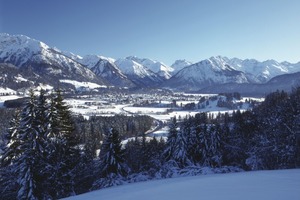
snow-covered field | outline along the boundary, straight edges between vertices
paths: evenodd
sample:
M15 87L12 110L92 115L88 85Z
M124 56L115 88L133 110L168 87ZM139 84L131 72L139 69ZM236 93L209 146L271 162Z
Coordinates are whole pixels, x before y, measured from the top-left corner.
M0 107L3 107L4 102L8 100L11 100L21 98L21 96L14 95L11 95L7 96L0 96Z
M135 96L133 95L125 96L121 96L121 98L126 99L131 99L132 102L114 101L119 98L118 96L96 97L87 97L79 99L66 99L66 102L74 113L79 113L88 118L89 116L96 115L105 115L105 116L117 114L134 115L148 115L156 119L164 122L175 116L178 118L184 118L187 116L193 116L200 112L207 112L217 117L218 113L231 113L235 110L217 106L218 100L211 100L202 107L198 109L187 110L169 107L173 102L172 98L178 98L176 97L169 96L162 100L158 100L163 97L154 97L150 95L144 94L140 94ZM200 97L205 97L207 98L213 95L203 94L194 94L194 96L190 95L185 97L181 97L180 100L176 100L176 104L181 107L194 102L197 106ZM242 106L237 107L240 111L244 111L250 109L249 104L246 100L253 99L251 100L262 101L262 99L255 99L251 97L246 97L239 100L235 100L236 105L237 104L241 103ZM138 104L139 99L142 103L142 101L148 100L157 105L153 106L133 106L134 104Z
M76 89L83 88L87 88L89 91L89 89L102 88L100 87L104 88L102 87L106 88L107 87L103 85L99 85L95 83L87 82L80 82L73 80L60 80L60 82L67 83L74 85Z
M180 200L184 199L189 200L197 200L201 199L206 200L300 200L300 169L294 169L292 170L262 171L222 174L200 175L202 176L175 178L153 181L143 182L114 187L100 190L68 198L66 199L75 200L96 200L100 199L119 200Z

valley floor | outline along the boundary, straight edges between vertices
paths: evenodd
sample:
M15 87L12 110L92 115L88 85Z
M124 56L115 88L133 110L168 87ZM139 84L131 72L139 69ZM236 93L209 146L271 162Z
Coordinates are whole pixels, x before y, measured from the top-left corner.
M201 199L210 200L282 200L300 200L300 169L293 169L291 170L259 171L251 172L244 172L224 174L215 174L190 177L175 178L137 183L114 187L100 190L68 198L70 200L81 200L85 199L94 200L102 199L119 200L154 200L182 200L180 199L197 200Z

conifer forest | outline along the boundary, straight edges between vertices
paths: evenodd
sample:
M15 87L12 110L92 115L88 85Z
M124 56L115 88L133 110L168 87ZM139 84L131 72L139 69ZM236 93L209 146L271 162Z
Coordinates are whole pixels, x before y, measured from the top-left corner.
M105 117L94 116L87 119L82 116L73 114L65 103L60 89L48 96L42 89L38 95L32 93L21 109L14 109L12 113L1 112L1 118L9 118L9 126L3 131L0 155L0 199L57 199L98 189L134 182L174 177L184 174L197 175L205 168L210 168L220 173L240 171L300 168L300 87L292 89L292 92L278 91L266 95L265 100L253 108L243 112L238 110L232 113L219 114L213 118L205 112L182 118L172 118L168 124L169 128L167 140L155 137L151 140L147 139L144 133L151 128L153 121L151 117L144 115L131 116L119 115ZM130 137L136 138L125 143L121 142Z

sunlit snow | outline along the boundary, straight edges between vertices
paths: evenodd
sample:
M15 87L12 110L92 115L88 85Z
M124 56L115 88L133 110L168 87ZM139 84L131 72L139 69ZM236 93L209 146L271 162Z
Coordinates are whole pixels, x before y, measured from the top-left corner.
M73 80L60 80L60 82L67 83L74 85L77 89L81 87L92 89L104 87L107 87L105 86L94 83L88 82L81 82Z
M66 199L75 200L96 200L100 199L119 200L180 200L184 199L189 200L197 200L201 199L208 200L300 200L300 169L294 169L292 170L264 171L217 174L204 175L193 177L188 177L176 178L152 181L136 183L100 190L72 197Z

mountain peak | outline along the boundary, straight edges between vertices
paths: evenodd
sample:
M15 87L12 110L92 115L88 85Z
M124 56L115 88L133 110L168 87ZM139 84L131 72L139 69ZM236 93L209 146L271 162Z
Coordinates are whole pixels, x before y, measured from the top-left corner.
M134 61L139 64L142 65L157 74L164 79L169 79L171 76L171 72L175 71L174 70L173 68L166 65L162 62L161 62L154 60L146 58L140 58L136 56L130 56L125 58Z
M31 50L39 51L41 48L48 49L49 47L49 46L42 42L38 40L30 38L30 37L23 35L12 35L5 33L1 33L0 36L0 44L2 44L4 43L6 47L15 48L27 48ZM4 47L4 45L0 46L3 47Z
M180 60L176 60L171 66L174 70L172 74L175 74L182 69L193 64L192 62L188 61L185 59L178 59Z
M32 58L32 56L38 54L44 50L46 50L46 51L51 48L50 47L44 43L40 41L33 39L23 35L13 35L5 34L5 33L0 35L0 50L1 48L0 57L1 61L6 63L10 63L14 64L19 67L25 64L28 60Z

